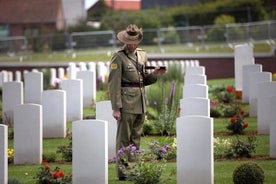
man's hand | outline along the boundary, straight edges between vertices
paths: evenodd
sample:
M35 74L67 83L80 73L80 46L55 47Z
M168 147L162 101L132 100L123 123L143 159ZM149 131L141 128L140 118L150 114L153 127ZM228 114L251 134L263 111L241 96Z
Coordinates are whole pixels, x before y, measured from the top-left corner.
M113 110L113 113L112 114L114 118L118 121L122 120L121 119L121 114L120 110Z
M153 72L153 75L157 77L164 74L165 72L166 74L167 68L165 68L161 67L163 68L157 67L156 67Z

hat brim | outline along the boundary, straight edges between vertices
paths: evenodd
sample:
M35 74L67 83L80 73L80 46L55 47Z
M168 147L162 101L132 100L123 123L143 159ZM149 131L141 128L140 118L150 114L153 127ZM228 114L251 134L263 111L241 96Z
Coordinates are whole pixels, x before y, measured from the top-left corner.
M119 32L117 35L118 40L122 42L122 43L129 44L138 44L142 41L143 37L142 35L139 35L137 39L133 40L127 39L128 38L124 35L127 35L127 33L124 29L124 31Z

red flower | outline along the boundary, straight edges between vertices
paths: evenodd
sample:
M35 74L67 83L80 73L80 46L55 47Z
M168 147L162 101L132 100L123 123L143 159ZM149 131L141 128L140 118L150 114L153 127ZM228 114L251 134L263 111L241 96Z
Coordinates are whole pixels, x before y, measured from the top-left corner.
M62 172L60 172L59 175L60 177L64 178L65 174Z
M230 86L228 86L226 90L230 93L234 92L233 91L233 88Z
M49 161L47 159L43 159L42 162L45 163Z
M230 120L231 123L233 123L237 120L236 119L232 117Z
M50 167L47 165L45 165L45 170L50 170Z
M249 124L246 122L245 122L243 126L245 127L243 128L247 128Z
M57 172L56 171L53 175L53 176L55 179L59 178L59 173Z
M245 111L244 113L244 110L241 110L240 113L242 115L244 115Z

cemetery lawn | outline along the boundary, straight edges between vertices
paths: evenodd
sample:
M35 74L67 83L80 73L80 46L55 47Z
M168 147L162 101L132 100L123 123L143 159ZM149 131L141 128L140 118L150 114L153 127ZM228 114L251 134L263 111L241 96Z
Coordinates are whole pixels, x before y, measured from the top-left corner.
M264 171L265 175L265 184L275 184L276 178L276 159L269 159L269 135L257 135L257 122L256 118L246 118L245 121L249 123L249 127L246 129L245 134L241 136L245 138L249 135L256 135L256 152L252 154L252 158L230 159L219 159L214 161L214 182L217 184L232 184L232 175L235 168L241 163L248 161L256 162ZM62 160L61 154L56 153L58 146L64 145L68 145L68 139L43 139L43 154L56 154L56 161L52 163L43 163L40 165L17 165L9 164L8 169L8 174L9 178L18 179L23 184L34 184L35 180L34 178L38 172L40 167L47 165L52 169L59 167L66 175L70 175L72 171L72 163L63 161ZM214 137L219 137L224 139L229 138L233 139L237 136L230 136L226 129L226 122L230 119L226 118L214 118ZM169 161L165 170L162 176L162 184L176 184L176 161ZM116 177L115 164L111 163L108 166L108 172L109 184L117 184L122 183L129 184L133 182L120 182ZM141 142L141 149L148 149L148 144L159 138L158 136L143 136ZM233 79L222 79L220 80L212 80L208 81L208 85L217 85L221 84L228 85L233 85ZM84 109L84 116L88 117L92 116L93 118L95 111L92 109ZM9 148L13 148L13 140L9 140L8 144ZM72 128L72 123L68 122L67 127L70 131ZM244 103L243 107L248 113L248 105Z
M253 161L257 163L264 170L265 174L265 184L275 184L276 178L276 171L275 167L276 163L276 160L269 159L269 136L265 135L257 135L257 142L256 153L253 154L253 158L249 159L245 158L241 159L233 159L229 160L225 159L217 160L214 163L214 169L215 183L220 184L228 184L232 183L232 174L234 170L240 163L248 161ZM36 165L26 166L24 165L16 166L10 163L8 167L8 172L9 178L14 178L20 180L24 184L34 184L35 180L34 178L40 167L47 165L52 169L58 166L67 175L71 174L72 167L71 162L66 162L62 161L60 154L56 154L56 162L52 163L44 163L41 165ZM67 139L43 139L43 154L56 153L58 146L63 145L67 145ZM167 166L162 176L165 181L161 183L168 184L176 184L176 163L173 161L167 163ZM229 138L234 136L224 135L222 134L227 134L225 131L225 125L223 125L226 119L215 119L214 124L214 132L215 137L218 136L225 138ZM115 164L109 164L108 169L109 173L109 184L126 183L132 183L130 182L121 182L117 180L115 172ZM148 149L148 143L151 143L159 137L156 136L148 136L142 137L141 148L144 149ZM251 134L255 131L257 126L255 118L249 118L250 122L250 129L246 130L246 134ZM9 139L9 148L13 148L13 141ZM68 128L71 129L72 125L68 122Z

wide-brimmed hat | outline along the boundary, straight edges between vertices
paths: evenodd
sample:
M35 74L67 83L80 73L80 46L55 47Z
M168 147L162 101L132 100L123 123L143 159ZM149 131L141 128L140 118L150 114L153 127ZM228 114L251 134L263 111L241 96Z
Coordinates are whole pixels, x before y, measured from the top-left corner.
M141 28L139 28L135 25L134 24L130 24L126 29L127 30L124 30L118 33L117 35L118 41L119 39L122 43L129 44L138 44L142 41L143 37L143 33Z

